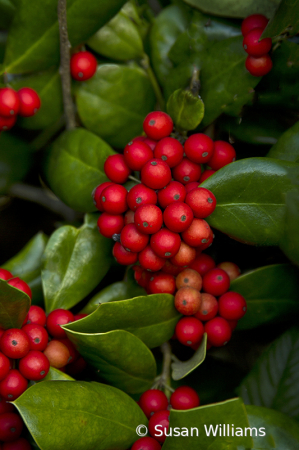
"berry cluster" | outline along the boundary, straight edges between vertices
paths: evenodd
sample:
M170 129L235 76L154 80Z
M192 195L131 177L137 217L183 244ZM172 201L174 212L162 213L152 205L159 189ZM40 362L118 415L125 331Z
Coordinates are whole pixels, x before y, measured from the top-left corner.
M95 74L97 67L97 61L93 54L87 51L80 51L75 53L71 56L70 65L70 70L72 78L78 81L85 81L91 78Z
M179 386L172 394L170 398L170 406L166 396L160 389L151 389L144 392L139 399L138 404L146 416L149 420L149 424L148 426L151 437L147 436L139 439L135 442L131 448L131 450L161 450L161 444L166 440L169 423L169 416L170 414L169 407L177 410L186 410L198 407L200 404L200 400L198 395L195 390L187 386ZM160 431L164 433L161 435Z
M245 64L246 68L250 73L251 75L259 77L267 74L273 67L272 61L268 53L270 52L272 46L272 42L271 38L265 38L260 40L262 34L268 23L268 19L264 15L258 14L253 14L244 19L242 23L241 30L244 37L243 44L243 48L248 54Z
M39 96L36 91L28 87L21 88L17 91L9 87L5 87L0 89L0 131L8 130L12 128L15 124L17 119L17 115L24 117L28 117L33 116L37 112L41 105L41 102Z
M140 285L145 285L149 293L168 292L175 293L175 270L189 265L196 256L196 250L201 251L212 243L213 234L208 224L204 219L212 213L216 206L216 199L212 192L198 185L217 170L235 160L236 155L234 149L228 142L216 141L201 133L194 134L186 140L184 146L177 139L169 136L173 129L173 122L168 114L157 111L148 114L143 123L143 129L148 137L137 137L127 144L123 155L117 154L108 157L104 165L104 172L111 181L100 184L93 192L93 199L98 210L103 212L98 221L98 227L101 234L116 241L113 250L114 258L121 264L127 265L139 263L135 268L136 276ZM129 191L123 186L133 171L140 172L141 183L134 185ZM208 164L211 169L201 173L201 164ZM150 272L155 272L154 282L149 285ZM162 284L168 284L166 291Z

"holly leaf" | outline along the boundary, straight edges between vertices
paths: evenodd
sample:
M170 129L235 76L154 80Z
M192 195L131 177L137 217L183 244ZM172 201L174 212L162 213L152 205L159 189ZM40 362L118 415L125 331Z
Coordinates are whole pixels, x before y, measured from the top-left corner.
M155 97L153 89L148 77L144 70L135 65L125 66L113 64L104 64L99 66L97 72L91 79L84 83L80 84L76 92L76 97L79 116L84 126L107 141L111 145L115 147L122 148L135 136L142 132L142 126L144 118L148 113L154 109L155 101Z
M97 216L87 215L86 214L84 224L78 229L72 226L64 226L57 229L51 236L46 247L43 258L42 269L42 281L44 292L46 310L48 313L55 309L60 308L68 309L74 306L93 290L105 275L107 272L111 263L111 256L112 240L103 237L97 230Z
M73 342L79 352L90 365L96 369L97 376L114 386L131 394L143 392L151 387L154 381L156 374L156 363L153 355L147 346L137 337L125 330L115 330L104 333L93 333L89 332L85 333L70 330L69 328L65 328L69 339ZM81 323L85 320L81 318Z
M290 264L276 264L259 268L240 276L231 283L230 290L235 291L243 295L247 303L247 311L245 315L238 323L238 329L250 329L268 323L277 323L285 321L293 317L295 313L299 311L298 288L299 290L299 270L294 266Z
M174 92L169 98L167 104L167 112L172 118L176 126L179 130L188 131L195 129L199 125L203 118L205 106L199 95L194 95L188 90L179 89Z
M1 29L8 29L15 12L15 5L9 0L0 0L0 25Z
M82 333L106 333L113 330L126 330L138 337L150 348L156 347L170 339L174 332L176 324L181 316L175 308L173 296L169 294L153 294L120 301L116 301L100 304L96 311L79 321L67 325L65 329Z
M29 309L31 302L29 296L22 291L8 284L7 281L0 279L0 327L4 329L17 328L21 328Z
M193 356L188 360L183 362L178 360L173 362L171 365L172 371L172 378L175 380L179 380L183 378L189 374L194 370L200 365L202 364L205 359L206 355L207 338L207 334L205 332L202 341L199 347L195 352Z
M177 427L180 429L187 430L188 434L177 436L173 435L167 438L163 446L163 450L180 450L183 448L187 448L191 450L198 448L198 442L200 442L200 447L204 449L222 450L225 448L232 450L237 450L243 446L248 449L253 447L253 439L249 436L228 436L220 435L219 428L227 430L227 426L231 427L233 424L243 430L250 425L249 424L245 407L241 399L238 398L215 404L203 406L189 410L181 411L173 409L170 412L169 423L173 430ZM213 431L218 435L213 436ZM193 427L193 435L190 434Z
M271 158L275 158L280 159L286 161L290 161L294 162L299 163L299 121L282 134L282 135L278 140L276 144L271 148L267 156Z
M59 32L57 12L57 0L46 0L38 3L34 0L19 0L18 5L9 33L4 64L6 73L28 73L49 68L53 65L58 65L60 56L59 45ZM125 3L125 0L111 0L108 2L93 0L69 0L67 6L68 35L73 48L85 41L94 34L97 30L111 19ZM80 18L80 26L77 25Z
M45 381L57 380L74 381L74 379L69 375L53 367L50 367L49 371L45 378L42 380L40 380L40 382Z
M249 374L240 385L239 392L246 404L252 404L277 410L295 419L299 419L299 333L298 329L293 328L289 330L273 342L267 350L262 354Z
M185 2L193 7L200 9L201 11L212 15L236 18L244 18L252 14L261 14L265 15L269 17L274 13L275 9L279 4L279 0L260 0L257 2L254 0L244 0L241 2L236 2L233 0L184 0Z
M217 199L217 205L215 211L206 219L211 226L227 234L234 239L238 239L244 242L259 245L277 245L280 240L284 225L285 203L285 194L292 190L293 186L288 174L289 168L297 168L296 164L268 158L248 158L230 164L217 171L213 176L202 183L202 186L212 191Z
M263 37L271 37L272 39L286 32L287 32L288 36L293 36L297 34L299 30L299 0L282 0L279 5L274 15L267 26L262 36Z
M281 238L280 247L289 259L298 266L299 264L299 237L297 232L299 224L299 189L294 190L296 191L288 192L286 196L286 205L285 226L284 231Z
M139 423L147 424L147 420L139 406L126 394L110 386L94 382L76 381L44 381L33 386L25 391L14 403L39 448L46 450L53 450L53 442L56 450L64 450L69 447L75 450L90 449L107 450L114 449L124 450L130 447L136 439L136 428Z
M92 198L92 192L96 186L108 180L104 172L104 163L108 156L114 153L111 147L99 137L81 127L62 133L52 146L45 162L45 173L50 186L54 193L65 203L72 208L78 211L91 212L96 210Z

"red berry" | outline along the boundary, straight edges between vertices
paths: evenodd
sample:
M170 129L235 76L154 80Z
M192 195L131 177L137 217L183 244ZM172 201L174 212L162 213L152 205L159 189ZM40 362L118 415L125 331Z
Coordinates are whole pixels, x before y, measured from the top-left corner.
M125 213L124 218L124 224L126 225L130 223L134 223L134 218L135 214L134 211L129 210Z
M186 194L192 190L198 187L199 186L199 182L195 181L188 183L185 185Z
M135 442L131 448L131 450L161 450L161 447L157 440L149 436L144 436L146 437L142 437L136 441Z
M0 381L1 381L7 376L10 369L10 361L6 355L2 353L0 353Z
M168 405L168 400L165 394L161 390L155 389L151 389L144 392L141 396L138 402L140 407L148 419L156 412L167 409Z
M5 269L1 268L0 269L0 279L4 280L8 280L12 278L13 278L13 277L12 273Z
M18 114L20 103L18 95L16 91L11 88L7 87L0 89L0 115L4 117L9 117L15 116Z
M32 323L26 325L22 327L22 329L27 335L29 339L30 343L30 350L43 351L47 346L49 338L49 336L46 330L43 326L36 324L32 324Z
M198 246L196 250L199 251L203 251L209 247L212 243L214 239L214 234L212 230L213 229L210 229L210 233L206 243L202 244L199 246Z
M263 15L259 14L254 14L245 18L242 23L241 27L241 31L243 36L246 36L248 32L255 28L260 28L265 29L268 23L268 19Z
M87 51L81 51L76 53L71 56L70 63L70 69L72 78L78 81L84 81L89 79L95 74L97 67L97 61L93 54Z
M72 376L75 376L83 372L87 366L87 364L85 360L84 360L82 356L81 356L75 361L67 365L67 373Z
M201 173L201 166L189 160L188 158L184 157L180 163L176 166L173 168L172 173L174 179L185 185L190 182L199 180Z
M197 133L190 136L186 141L184 145L185 154L190 160L198 164L204 164L208 162L212 155L214 150L214 143L212 139L206 135L202 133Z
M163 224L163 217L161 209L157 206L152 204L146 204L148 205L143 205L138 208L137 209L134 216L134 220L135 224L140 232L147 234L153 234L160 230Z
M200 342L202 339L204 332L204 328L202 322L194 317L182 317L178 322L175 329L175 333L180 343L187 346L191 346Z
M265 38L260 40L263 30L262 28L255 28L250 31L247 34L244 38L243 43L243 47L246 52L251 56L258 57L262 56L270 51L272 46L272 42L271 38Z
M23 428L23 421L19 415L15 413L5 413L1 415L0 416L0 440L5 442L9 441L13 441L19 438Z
M216 298L212 295L207 293L202 293L201 296L201 304L199 310L195 313L195 317L200 320L202 321L206 321L210 320L215 317L218 311L218 302Z
M230 340L232 332L230 327L228 323L224 318L220 317L216 317L206 323L203 331L207 333L208 341L210 344L216 347L220 347L226 344Z
M20 359L19 364L19 370L22 375L29 380L38 381L44 378L48 374L50 366L49 360L47 358L41 351L31 350L25 357Z
M134 264L136 263L138 258L138 254L134 252L128 251L118 242L116 242L113 248L113 255L117 262L122 265L129 265Z
M166 260L164 265L161 270L162 270L162 272L175 276L177 276L183 269L183 267L176 266L176 265L171 262L173 259L172 257L171 260ZM179 254L180 250L179 251L176 256ZM181 246L183 243L182 241Z
M215 173L215 172L216 171L208 169L210 170L204 170L204 172L202 173L198 183L196 184L200 184L202 183L211 176Z
M166 260L165 259L158 256L152 249L150 245L147 246L147 247L138 254L138 259L140 264L143 268L153 272L159 271L163 267Z
M8 402L4 399L0 397L0 415L9 412L14 412L15 410L14 406L10 403Z
M215 141L214 146L214 152L212 157L209 162L209 166L214 170L218 170L228 164L235 161L236 157L236 153L232 145L227 142L223 141Z
M223 270L218 268L214 268L204 275L203 280L203 290L208 293L217 297L223 294L228 291L230 284L230 280L228 274Z
M8 117L0 116L0 131L4 131L8 130L12 128L16 122L17 119L16 116Z
M153 158L153 152L149 146L145 143L141 141L130 141L126 146L124 150L124 159L126 163L129 168L135 171L140 171L146 162Z
M46 322L46 315L44 310L40 307L36 305L31 305L28 312L26 324L34 324L38 325L45 326Z
M127 195L127 203L129 208L133 211L134 211L140 206L147 204L154 204L154 206L157 202L157 195L155 191L149 188L142 184L137 184L131 188Z
M172 231L179 233L185 230L190 226L193 219L193 214L192 210L188 204L181 202L176 202L167 206L163 214L163 218L165 226Z
M198 407L200 404L200 400L198 395L196 391L190 387L188 386L180 386L173 392L171 396L170 401L172 408L176 409L177 410L187 410Z
M212 257L206 254L203 253L196 256L195 260L191 263L189 267L197 271L201 276L205 275L205 274L216 266L215 262Z
M55 338L64 338L66 337L66 333L61 327L61 325L66 325L66 324L74 321L74 317L71 311L69 311L65 309L60 308L53 311L48 315L46 323L46 327L50 335Z
M227 320L228 323L232 331L235 331L233 330L237 327L238 321L239 320Z
M174 293L176 289L175 277L169 274L161 272L156 273L151 276L148 287L151 293L154 294L163 293L174 294Z
M189 266L190 263L195 259L196 255L196 250L188 245L183 241L182 240L180 246L179 250L174 257L171 258L170 261L174 266L179 266L177 267L180 271L183 270L183 267Z
M148 114L145 118L143 124L143 129L146 134L149 138L157 141L165 137L169 136L172 131L173 127L173 121L169 115L161 111L155 111Z
M201 290L202 286L202 278L200 274L194 270L189 268L186 268L177 276L176 281L176 285L177 289L179 289L183 287L191 287L199 291Z
M190 226L186 230L182 232L182 238L186 244L187 244L193 247L198 247L199 245L207 243L208 240L210 235L210 228L208 224L205 220L202 219L194 218Z
M147 290L148 288L149 281L151 277L152 274L147 270L146 270L141 267L140 267L142 271L140 276L138 279L138 284L142 287Z
M169 418L170 412L167 410L163 410L155 413L150 417L148 426L149 430L149 432L153 438L154 438L159 442L163 443L165 441L166 437L165 433L167 432L169 425Z
M155 189L161 189L168 184L171 180L171 172L170 168L167 163L160 159L151 159L142 167L141 172L141 182L150 188Z
M29 352L30 348L30 341L26 333L22 330L16 328L12 328L5 331L2 336L0 342L0 348L3 353L9 358L16 359L21 358Z
M32 298L32 293L30 288L26 282L17 277L16 277L9 279L7 283L12 286L22 291L30 297L31 300Z
M78 359L80 355L79 353L72 342L67 338L62 338L64 339L58 339L58 341L65 345L69 351L70 356L69 356L67 364L73 363L74 362ZM85 314L84 316L86 316Z
M224 318L228 320L239 320L246 314L247 306L246 301L242 295L236 292L229 291L231 292L227 292L220 297L218 302L219 308L219 315Z
M139 230L135 224L128 224L123 228L121 232L120 239L122 245L127 251L134 252L139 252L143 250L147 245L149 240L149 236L143 233Z
M161 207L165 208L169 205L175 202L183 202L186 196L186 192L185 188L183 184L176 181L171 181L170 183L158 192L158 201Z
M65 366L69 361L70 357L70 353L66 345L65 345L60 341L53 339L48 343L47 347L43 353L48 358L50 365L51 366L59 369Z
M102 192L106 187L115 184L110 181L108 181L101 184L94 189L92 193L93 201L96 207L99 211L104 211L101 204L101 194Z
M79 314L75 314L74 317L74 321L75 321L79 320L88 316L88 314L84 313L77 313Z
M25 438L21 437L19 439L9 442L5 442L3 445L2 450L32 450L32 448L29 442Z
M191 208L193 212L195 217L202 219L208 217L215 210L216 206L216 199L213 193L207 189L201 187L197 187L199 188L194 189L188 193L187 193L185 201L187 205Z
M184 153L184 149L181 143L176 139L171 137L167 137L160 140L157 144L155 148L154 153L155 158L160 158L168 164L170 168L175 167L183 158Z
M116 215L124 213L127 209L127 203L126 199L127 195L127 191L124 186L118 184L114 184L107 187L102 191L101 196L101 205L105 212Z
M123 228L124 226L124 219L123 215L115 215L104 212L101 215L98 219L97 224L99 232L105 237L110 238L115 234L119 234Z
M268 54L264 54L266 55L259 57L248 56L245 63L246 68L250 73L252 75L258 77L264 76L270 72L273 66L272 60Z
M226 261L217 265L217 267L222 269L229 275L230 281L232 281L238 277L240 275L241 271L240 269L235 263Z
M104 164L104 170L107 177L113 182L118 184L122 184L126 182L131 172L131 170L127 165L125 161L124 156L120 154L109 155Z
M174 299L175 304L175 308L182 314L187 316L191 316L195 314L199 310L201 302L201 295L199 291L192 287L186 286L180 288L177 292Z
M5 400L12 401L19 397L27 388L29 382L23 377L19 371L15 369L11 369L5 379L0 382L0 394Z
M41 101L39 96L37 92L31 88L29 87L25 87L20 89L17 93L20 103L18 114L23 117L30 117L36 114L39 109L41 105Z
M166 228L163 228L151 236L150 245L153 250L159 257L164 258L170 258L174 256L179 250L181 241L180 235L171 231Z
M148 137L144 137L143 142L147 144L151 149L153 152L157 144L157 141L149 138Z

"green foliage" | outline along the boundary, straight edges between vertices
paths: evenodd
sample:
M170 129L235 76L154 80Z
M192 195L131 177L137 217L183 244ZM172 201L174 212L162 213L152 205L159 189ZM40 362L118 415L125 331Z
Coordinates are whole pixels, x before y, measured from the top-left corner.
M290 161L294 162L299 163L299 121L298 121L284 133L273 147L272 147L267 156L271 158L275 158L280 159L286 161Z
M203 183L202 186L212 191L217 199L217 205L215 211L207 219L210 225L234 238L249 243L259 245L278 245L284 226L285 202L285 193L292 189L292 183L288 175L288 170L292 167L296 169L297 165L269 158L248 158L230 164L221 169Z
M191 91L186 90L178 89L169 97L167 104L167 112L172 118L177 129L185 131L193 130L199 125L203 118L204 114L204 104L199 95L193 95Z
M0 0L0 28L3 29L7 29L9 26L15 12L15 6L12 1L8 0Z
M95 382L73 381L44 381L33 386L14 402L24 421L38 446L44 450L53 450L53 444L57 450L63 450L70 448L77 450L97 448L99 450L109 450L113 448L124 450L132 445L136 437L136 426L141 423L147 424L147 420L138 405L127 395L115 388Z
M106 158L113 153L112 148L100 138L92 133L82 128L75 129L63 132L53 144L45 162L45 171L47 179L51 188L58 197L65 203L72 208L78 211L91 212L96 210L92 198L92 191L100 184L108 180L103 169Z
M279 0L260 0L257 2L254 0L242 0L242 2L237 2L233 0L183 0L188 4L197 8L206 13L218 15L226 17L240 18L244 18L252 14L263 14L269 17L274 13L275 9L279 4Z
M296 191L288 192L286 196L286 205L285 226L284 231L282 235L280 243L280 247L289 259L295 264L299 265L299 237L298 233L299 219L299 190L297 186Z
M298 420L299 418L299 334L299 330L294 328L289 330L272 343L270 347L263 353L252 370L242 383L239 389L239 391L245 403L274 409Z
M275 323L288 320L294 316L294 314L299 312L298 290L299 288L299 272L297 268L290 264L277 264L259 268L240 276L231 283L230 289L239 293L245 297L247 304L247 311L245 315L238 324L238 329L250 329L268 323Z
M4 280L0 279L0 325L3 329L16 328L21 328L29 309L30 305L30 300L29 296L22 291L10 285Z
M287 32L289 36L293 36L297 34L299 30L299 4L298 0L281 0L279 5L274 16L270 21L264 33L263 32L263 37L271 37L272 39L283 33Z
M42 278L45 300L46 311L50 312L55 309L60 308L68 309L74 306L93 290L105 275L110 267L112 241L100 235L97 229L97 216L90 215L86 215L84 224L79 229L68 225L58 228L51 236L46 247L43 258L42 273Z
M205 361L206 353L207 339L207 335L205 332L202 341L199 347L194 354L189 360L183 362L181 361L174 361L171 366L172 368L172 378L175 380L179 380L183 378L189 374Z
M111 145L120 148L124 147L131 139L142 132L142 126L144 118L154 108L155 102L154 92L148 77L144 71L136 65L130 65L104 64L99 66L96 74L89 80L79 86L76 92L76 97L79 116L86 128L100 136Z
M57 12L57 0L45 0L41 2L37 2L34 0L18 0L18 5L9 33L4 64L6 73L29 73L34 71L46 69L59 63L59 36ZM110 0L109 2L93 0L69 0L67 6L67 10L68 30L70 42L73 47L78 45L85 41L90 37L102 26L112 18L124 4L126 0Z

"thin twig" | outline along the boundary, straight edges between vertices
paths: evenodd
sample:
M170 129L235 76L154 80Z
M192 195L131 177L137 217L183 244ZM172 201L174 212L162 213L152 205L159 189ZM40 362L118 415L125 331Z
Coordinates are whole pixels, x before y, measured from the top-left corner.
M76 127L75 112L71 94L71 86L70 63L70 43L68 38L67 23L67 11L66 0L58 0L58 16L60 39L60 66L59 71L61 78L63 98L64 110L66 121L66 127L68 130Z
M155 75L150 65L150 61L148 55L144 54L142 59L141 61L141 65L147 73L149 79L151 83L156 96L157 101L159 105L160 110L165 110L165 101L159 85Z

